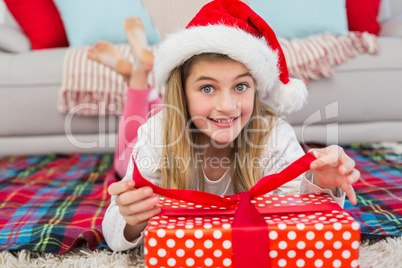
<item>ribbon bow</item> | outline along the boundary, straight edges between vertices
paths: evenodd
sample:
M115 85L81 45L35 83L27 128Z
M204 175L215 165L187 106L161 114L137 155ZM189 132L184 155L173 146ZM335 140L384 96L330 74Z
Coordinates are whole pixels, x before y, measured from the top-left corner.
M232 225L232 233L233 263L234 267L250 267L251 263L255 267L271 267L271 263L269 255L269 241L267 224L260 212L250 201L253 197L265 194L274 190L304 173L309 169L309 164L317 158L311 153L307 153L279 173L266 176L260 179L258 183L252 187L249 191L242 192L224 197L200 191L192 190L165 189L155 185L142 177L133 159L134 164L133 179L137 188L147 186L151 187L155 193L167 197L203 205L208 205L222 207L226 207L226 210L218 209L197 209L163 209L160 215L192 215L196 216L205 215L225 215L234 213L234 217ZM309 212L336 209L340 209L337 204L330 203L324 207L317 208L309 205L287 207L285 212L283 208L273 207L267 208L264 213L276 213ZM237 209L232 207L238 203Z

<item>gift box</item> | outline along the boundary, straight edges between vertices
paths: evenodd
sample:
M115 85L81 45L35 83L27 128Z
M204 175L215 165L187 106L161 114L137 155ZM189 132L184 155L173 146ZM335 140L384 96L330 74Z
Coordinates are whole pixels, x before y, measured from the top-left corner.
M269 257L271 267L359 267L358 254L360 242L360 225L345 211L338 206L328 194L302 194L300 195L267 195L251 198L251 203L258 209L267 225L269 241L269 249L265 252ZM168 208L183 215L187 214L191 215L194 210L205 210L202 216L158 216L151 218L145 233L144 248L146 267L234 267L233 254L232 225L234 219L233 212L227 212L227 208L214 206L202 205L161 197L159 205L163 208ZM316 207L315 212L305 212L287 213L291 208L295 211L311 210L311 207ZM340 209L326 209L319 211L321 207L327 206ZM255 245L246 245L252 249ZM248 267L254 267L251 261Z
M262 177L250 190L227 196L219 196L203 192L191 190L163 189L144 179L139 172L134 160L133 179L137 187L150 186L156 194L166 197L160 199L161 212L158 216L151 218L145 232L145 259L147 267L312 267L359 267L358 254L360 243L360 225L327 194L280 195L266 195L287 182L296 178L308 170L310 163L316 159L312 153L308 153L278 173Z

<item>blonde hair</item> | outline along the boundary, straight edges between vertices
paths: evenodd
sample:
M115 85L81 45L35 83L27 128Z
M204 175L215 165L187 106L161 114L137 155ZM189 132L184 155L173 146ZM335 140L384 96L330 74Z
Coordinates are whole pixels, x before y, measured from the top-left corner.
M163 140L162 159L166 159L168 164L160 167L162 179L161 186L165 187L179 189L187 189L189 185L189 179L193 177L191 171L188 167L195 166L195 154L199 151L191 145L198 144L197 133L189 130L196 127L192 124L187 124L192 121L188 113L184 86L186 80L190 74L195 63L201 60L233 60L225 55L213 53L206 53L194 56L172 71L167 83L164 96L164 101L165 107L163 111ZM254 98L254 108L250 119L233 143L234 147L232 151L234 156L231 167L232 187L234 192L238 192L250 189L261 177L261 168L251 166L240 162L249 159L260 159L272 130L277 122L278 114L271 108L260 100L257 91ZM251 135L247 136L248 129L256 130ZM185 166L183 160L189 161ZM198 175L202 175L200 167Z

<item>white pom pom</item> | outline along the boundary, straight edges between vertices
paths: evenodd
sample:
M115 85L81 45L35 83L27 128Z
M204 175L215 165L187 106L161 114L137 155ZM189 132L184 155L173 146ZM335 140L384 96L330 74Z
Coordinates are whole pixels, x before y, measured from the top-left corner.
M289 114L293 112L298 111L303 107L306 102L308 94L306 86L301 80L297 79L290 79L290 82L286 84L279 82L269 93L266 99L267 104L269 105L278 112L282 114Z

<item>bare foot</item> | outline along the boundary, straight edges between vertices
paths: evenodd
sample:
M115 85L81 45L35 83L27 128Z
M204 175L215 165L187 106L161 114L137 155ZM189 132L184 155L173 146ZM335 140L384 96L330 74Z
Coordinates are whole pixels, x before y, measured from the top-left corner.
M123 57L121 53L110 43L106 41L98 41L92 46L88 52L88 58L96 61L109 67L114 70L118 73L124 76L125 79L128 80L130 79L132 68L131 63Z
M145 29L140 18L138 17L128 17L124 22L124 28L136 62L138 68L142 68L147 74L152 70L153 66L154 56L148 45L146 37Z

